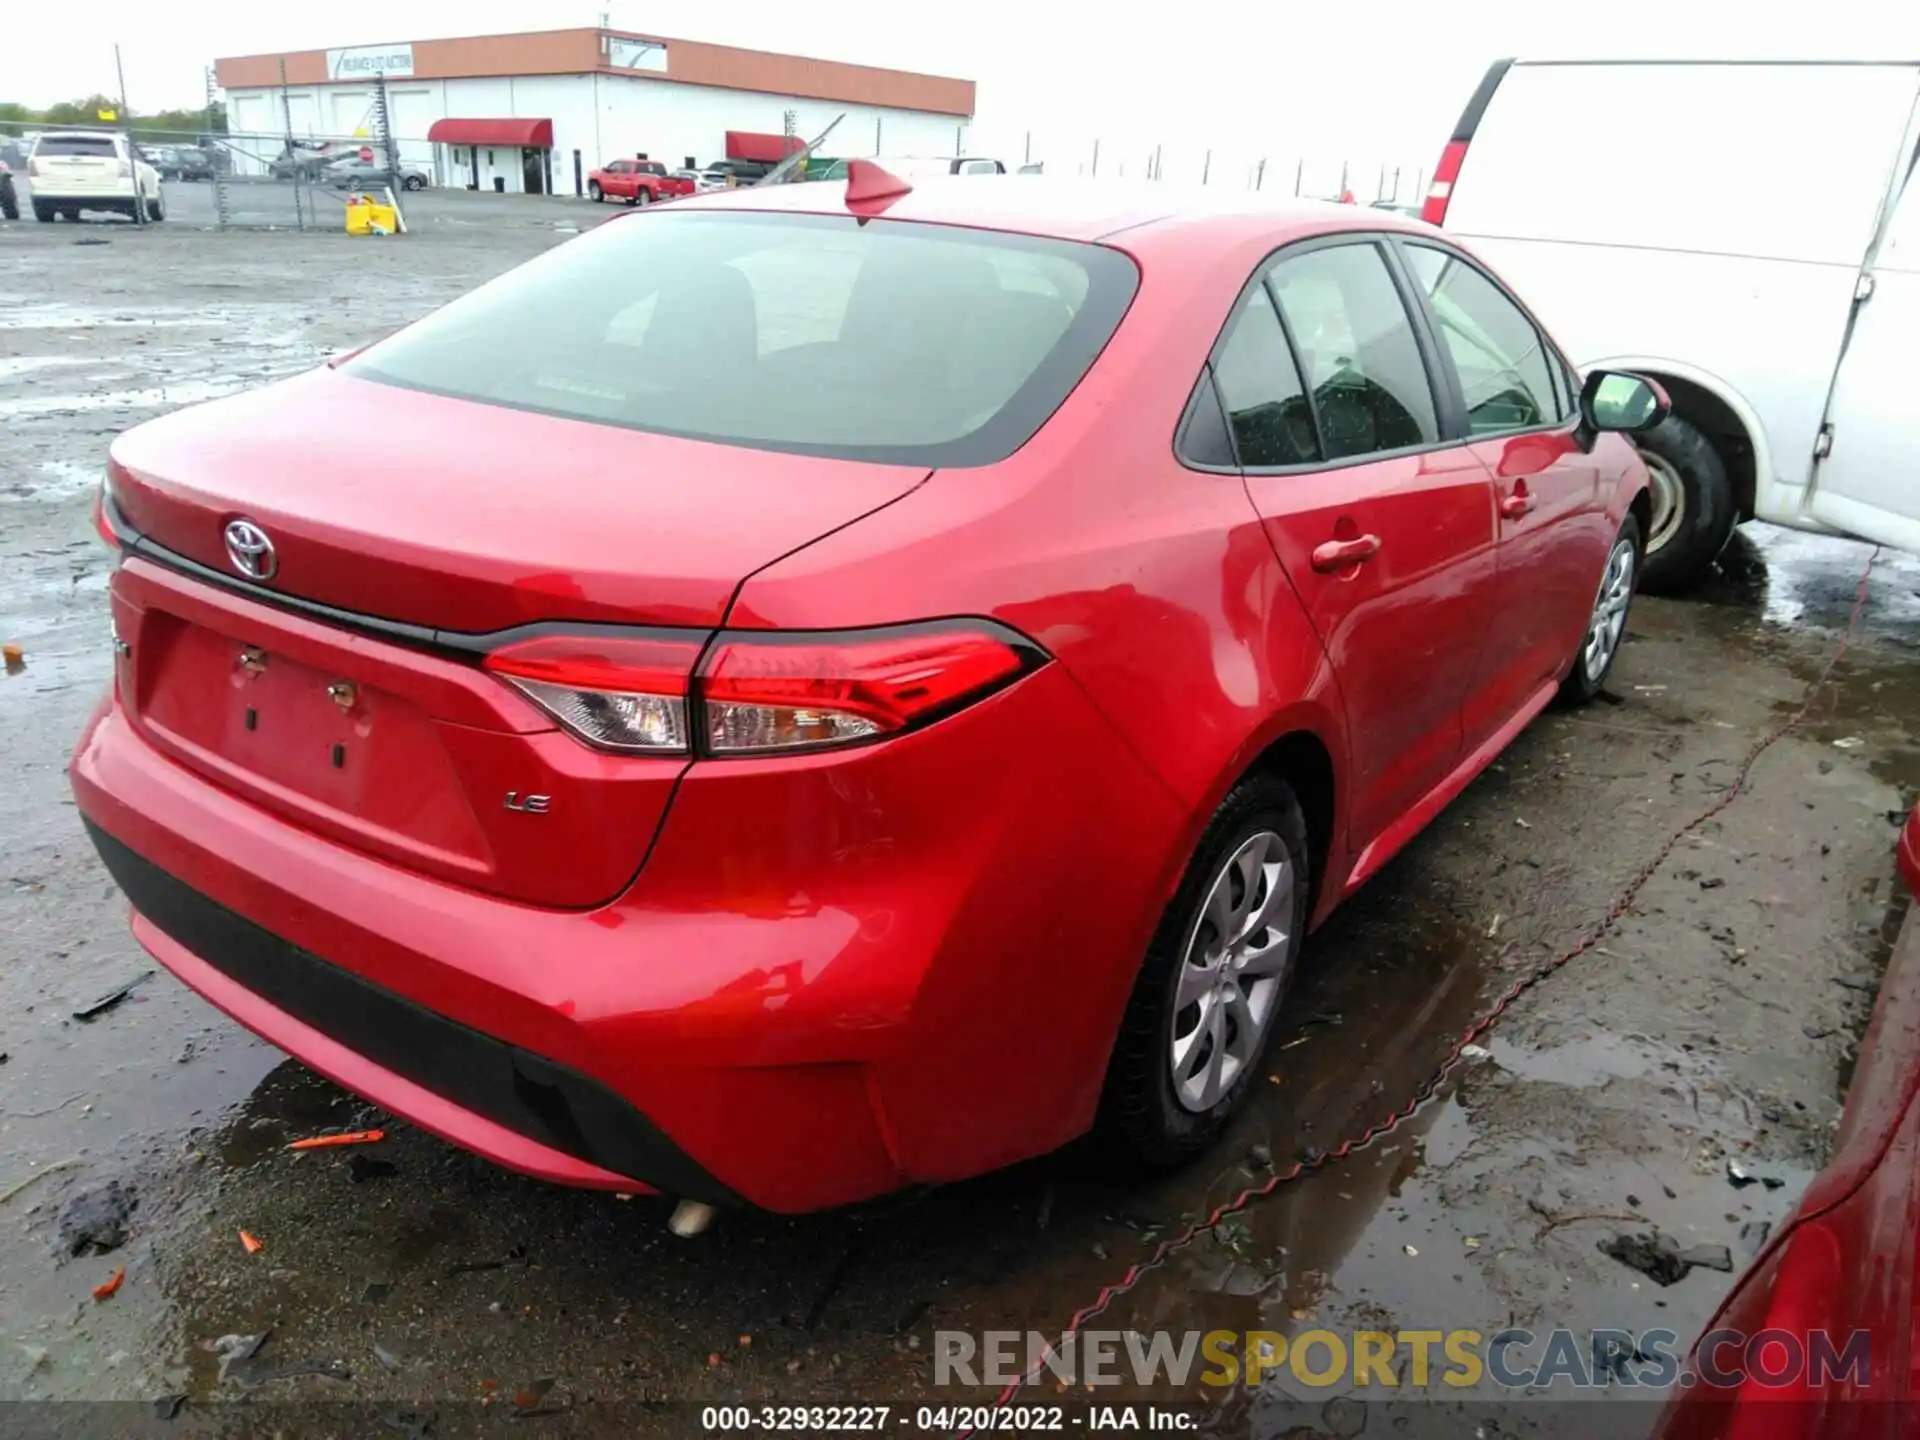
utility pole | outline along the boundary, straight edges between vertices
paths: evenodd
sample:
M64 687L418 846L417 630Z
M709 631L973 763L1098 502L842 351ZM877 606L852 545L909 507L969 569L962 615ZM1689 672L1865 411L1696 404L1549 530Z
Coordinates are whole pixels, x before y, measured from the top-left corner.
M1100 145L1100 140L1096 137L1093 143L1092 162L1090 173L1091 176L1097 177Z
M1202 182L1203 186L1209 183L1211 154L1210 148L1206 153L1203 163L1203 171Z
M1296 170L1296 177L1293 195L1298 198L1302 191L1304 172L1304 156L1297 161Z
M1263 188L1264 176L1264 172L1266 165L1266 158L1262 157L1258 163L1254 188L1258 191Z
M117 42L113 45L119 96L119 118L126 139L134 196L134 216L136 225L147 224L146 203L141 188L137 151L132 134L131 115L128 107L120 47Z

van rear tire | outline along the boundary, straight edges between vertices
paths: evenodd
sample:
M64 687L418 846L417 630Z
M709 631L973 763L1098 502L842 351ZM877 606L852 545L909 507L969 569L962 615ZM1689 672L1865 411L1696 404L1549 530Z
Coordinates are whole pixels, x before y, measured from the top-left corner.
M1654 513L1647 537L1639 588L1648 593L1670 595L1682 592L1698 583L1725 546L1738 517L1734 493L1724 460L1700 430L1679 415L1669 415L1660 425L1634 439L1653 481Z

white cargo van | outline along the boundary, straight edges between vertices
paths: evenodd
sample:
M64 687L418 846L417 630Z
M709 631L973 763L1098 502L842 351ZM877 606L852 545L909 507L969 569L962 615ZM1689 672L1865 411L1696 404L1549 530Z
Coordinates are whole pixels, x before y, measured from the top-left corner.
M1748 518L1852 535L1920 552L1920 70L1920 62L1498 61L1489 70L1444 149L1423 217L1470 240L1531 304L1580 366L1634 370L1660 378L1673 398L1673 416L1639 441L1655 482L1655 510L1643 583L1650 590L1680 590L1713 562L1735 523Z

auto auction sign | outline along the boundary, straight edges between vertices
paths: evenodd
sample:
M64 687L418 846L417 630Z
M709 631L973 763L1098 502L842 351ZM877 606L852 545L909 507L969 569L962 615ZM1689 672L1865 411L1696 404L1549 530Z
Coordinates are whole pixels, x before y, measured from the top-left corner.
M413 46L409 43L383 46L370 46L331 50L327 51L327 71L330 80L349 80L379 76L411 76L414 72Z

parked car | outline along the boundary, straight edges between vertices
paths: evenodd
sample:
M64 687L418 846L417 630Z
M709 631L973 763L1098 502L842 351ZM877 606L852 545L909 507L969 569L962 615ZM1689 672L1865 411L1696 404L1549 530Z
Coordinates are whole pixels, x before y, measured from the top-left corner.
M70 768L80 810L153 955L230 1015L350 1089L500 1163L569 1184L799 1212L1013 1163L1095 1129L1146 1165L1174 1164L1203 1150L1261 1078L1304 938L1553 701L1592 698L1619 654L1650 506L1645 468L1622 435L1665 417L1658 387L1625 373L1576 374L1520 301L1465 248L1396 216L1250 197L1239 212L1122 187L936 184L904 193L883 183L712 193L589 232L333 366L141 424L112 444L99 515L113 546L114 691L88 723Z
M212 181L221 168L219 152L202 146L180 146L174 148L174 172L172 178L182 181Z
M357 153L334 160L324 168L322 179L333 188L356 190L390 188L418 191L427 187L430 178L424 170L402 163L392 165L382 156L364 160Z
M605 199L621 199L632 205L644 205L695 193L698 182L668 172L661 162L625 158L613 160L590 172L588 182L588 197L597 203Z
M328 166L343 159L357 156L362 146L359 142L339 143L322 141L310 142L296 141L268 163L268 172L271 178L278 180L299 180L313 182L322 179Z
M1653 591L1685 588L1712 563L1736 523L1753 517L1806 530L1840 532L1920 552L1920 492L1910 469L1920 432L1907 392L1920 347L1920 183L1914 180L1911 120L1920 83L1920 63L1499 61L1487 72L1439 159L1425 217L1474 243L1538 304L1579 365L1622 366L1656 376L1675 403L1669 422L1638 442L1654 476L1655 509L1644 583ZM1565 128L1607 114L1607 153L1675 156L1675 164L1596 167L1573 184L1542 184Z
M1715 1440L1752 1436L1864 1440L1908 1433L1905 1419L1920 1401L1911 1322L1920 1301L1913 1258L1920 1243L1920 905L1909 911L1881 981L1879 997L1852 1075L1830 1161L1810 1184L1788 1220L1774 1232L1703 1329L1688 1358L1688 1369L1706 1381L1677 1388L1655 1433L1657 1440ZM1920 810L1910 812L1898 846L1898 866L1907 891L1920 900ZM1820 1384L1795 1361L1808 1362L1823 1350L1844 1360Z
M744 160L723 160L711 163L703 172L703 176L713 182L711 188L735 188L750 184L763 178L775 168L773 163Z
M123 134L98 131L45 131L36 139L26 170L36 220L49 223L58 217L77 222L82 211L111 211L137 217L143 206L145 219L153 223L165 219L159 172L134 152Z

